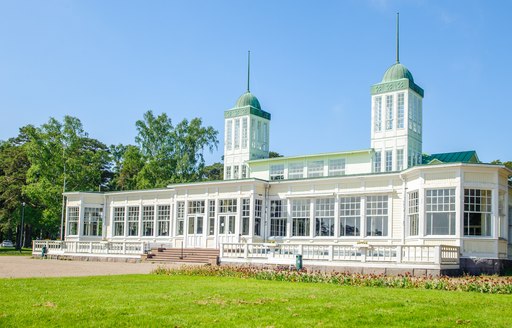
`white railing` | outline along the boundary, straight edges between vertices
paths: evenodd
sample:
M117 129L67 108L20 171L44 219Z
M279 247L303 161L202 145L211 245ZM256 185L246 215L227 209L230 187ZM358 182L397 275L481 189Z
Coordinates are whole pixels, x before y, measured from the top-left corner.
M82 242L68 241L43 241L37 240L33 242L33 254L41 254L44 246L46 249L46 254L101 254L124 255L142 255L147 248L144 242L106 242L102 241L98 242L88 242L80 241Z
M293 260L297 254L303 255L303 260L318 261L341 262L363 262L386 263L431 264L459 264L459 247L440 245L435 246L423 245L366 245L368 244L350 246L346 245L306 244L283 244L261 243L222 243L220 249L220 257L228 259L230 258L249 259L286 259Z

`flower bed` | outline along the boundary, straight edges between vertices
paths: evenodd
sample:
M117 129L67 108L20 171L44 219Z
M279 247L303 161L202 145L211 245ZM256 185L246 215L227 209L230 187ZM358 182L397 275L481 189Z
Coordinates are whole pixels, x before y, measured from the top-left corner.
M400 288L410 288L473 292L497 294L512 294L512 277L484 276L466 276L454 278L445 276L435 277L431 276L415 277L408 275L389 276L370 274L359 274L343 272L335 272L327 273L318 271L292 270L288 268L278 267L232 266L182 266L181 268L175 269L160 267L153 271L154 274L164 275L207 276L233 277L246 279L251 278L261 280L313 283L322 283L349 286Z

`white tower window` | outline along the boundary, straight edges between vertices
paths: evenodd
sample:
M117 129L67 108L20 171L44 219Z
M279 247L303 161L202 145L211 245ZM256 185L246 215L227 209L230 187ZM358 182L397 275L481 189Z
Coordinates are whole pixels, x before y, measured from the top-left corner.
M234 133L234 147L235 149L239 149L240 147L240 120L239 118L235 120Z
M377 172L381 172L381 152L376 152L374 155L374 172L379 173Z
M393 95L389 95L387 96L386 97L386 130L389 130L393 129L393 118L394 114L393 107Z
M244 117L242 120L242 148L245 149L247 148L248 140L248 121L247 117Z
M397 170L399 171L403 170L404 151L403 149L397 149L396 154L396 160Z
M374 128L375 132L380 132L382 128L382 99L380 96L374 98L374 124L375 122Z
M397 99L397 128L401 129L404 128L404 93L399 93Z
M232 150L232 122L233 121L229 120L225 123L227 124L226 129L226 149L228 150Z
M393 155L392 157L393 151L391 150L387 150L385 153L386 159L385 157L386 163L385 168L386 172L392 171L392 161Z

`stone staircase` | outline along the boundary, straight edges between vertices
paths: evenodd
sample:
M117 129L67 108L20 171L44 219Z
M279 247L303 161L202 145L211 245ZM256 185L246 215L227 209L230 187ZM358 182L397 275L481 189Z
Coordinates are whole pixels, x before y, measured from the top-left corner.
M193 248L187 248L183 249L179 248L153 248L149 253L142 256L143 261L159 263L173 262L176 263L202 263L216 265L218 264L219 254L219 249Z

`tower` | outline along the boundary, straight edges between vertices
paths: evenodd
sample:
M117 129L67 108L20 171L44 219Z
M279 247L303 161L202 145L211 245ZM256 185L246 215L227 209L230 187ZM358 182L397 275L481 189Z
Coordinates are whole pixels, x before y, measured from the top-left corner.
M259 101L250 91L250 53L249 51L248 58L247 91L239 97L234 108L228 110L224 112L225 122L224 147L224 180L249 178L249 173L246 161L256 159L268 158L269 154L269 128L271 116L267 111L262 110Z
M399 17L397 13L396 58L396 63L387 69L381 82L371 86L371 101L372 105L371 124L371 147L375 150L372 171L374 172L399 171L421 163L422 149L422 103L424 92L422 88L415 83L411 73L399 60Z

